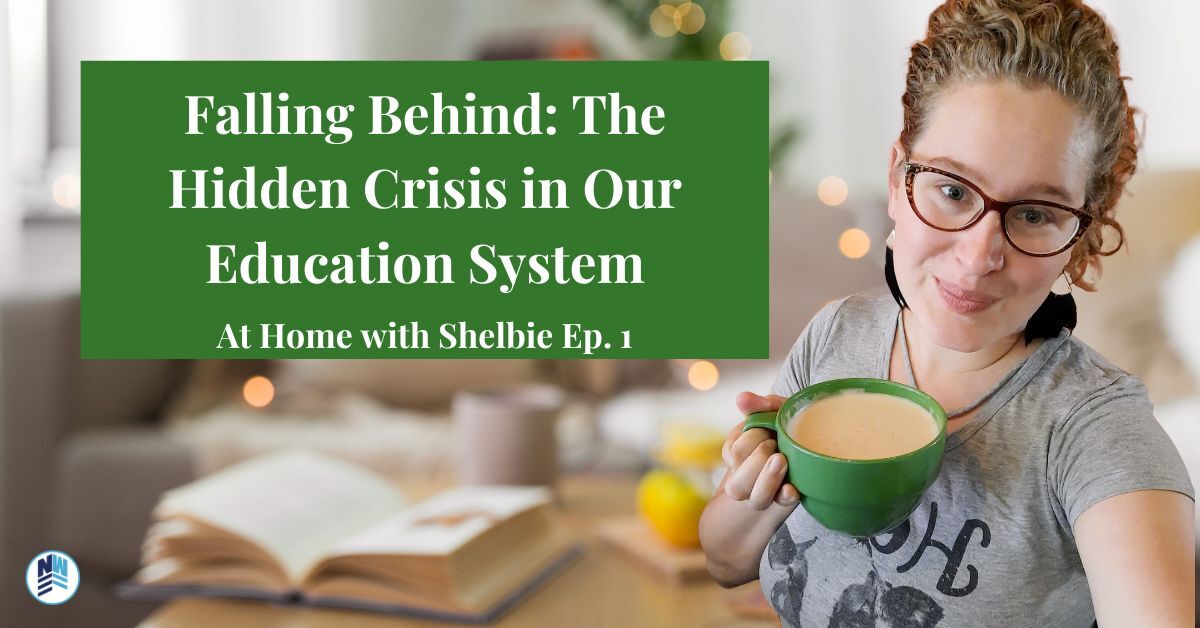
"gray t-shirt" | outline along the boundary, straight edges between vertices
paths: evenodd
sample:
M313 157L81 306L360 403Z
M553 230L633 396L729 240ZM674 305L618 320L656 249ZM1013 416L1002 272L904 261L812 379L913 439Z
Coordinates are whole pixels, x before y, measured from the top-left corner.
M1156 421L1145 387L1137 378L1121 370L1064 330L1057 338L1046 340L964 426L948 436L941 472L908 521L872 539L855 539L825 529L798 506L770 541L760 562L761 587L785 626L953 626L1091 626L1095 618L1090 593L1072 532L1077 516L1106 497L1143 489L1167 489L1194 497L1193 488L1177 450ZM814 317L791 350L770 392L786 397L810 384L841 377L887 377L899 309L890 295L850 297L827 305Z

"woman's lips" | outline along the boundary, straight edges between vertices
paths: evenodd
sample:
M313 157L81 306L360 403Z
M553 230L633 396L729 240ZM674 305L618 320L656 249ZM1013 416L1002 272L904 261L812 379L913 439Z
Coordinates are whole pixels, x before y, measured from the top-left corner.
M998 299L979 293L963 290L952 284L944 283L935 277L935 283L944 302L954 311L961 314L966 314L981 311L996 303Z

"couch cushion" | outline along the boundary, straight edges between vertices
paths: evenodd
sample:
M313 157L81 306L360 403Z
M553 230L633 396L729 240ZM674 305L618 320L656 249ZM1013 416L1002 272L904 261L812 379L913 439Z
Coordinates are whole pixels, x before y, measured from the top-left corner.
M70 428L91 428L135 424L156 418L172 388L182 381L188 362L165 360L80 360L80 298L77 292L33 292L5 295L0 300L0 340L4 353L3 392L10 397L5 402L7 411L29 418L43 412L68 418ZM51 386L53 394L44 389Z
M194 479L192 457L188 449L154 430L123 429L79 432L68 438L58 452L53 495L51 530L53 546L72 554L84 572L113 577L128 577L139 567L142 539L150 521L150 513L164 491Z
M153 423L160 419L162 410L173 389L183 381L188 362L183 360L77 360L74 402L72 412L72 428L96 428Z

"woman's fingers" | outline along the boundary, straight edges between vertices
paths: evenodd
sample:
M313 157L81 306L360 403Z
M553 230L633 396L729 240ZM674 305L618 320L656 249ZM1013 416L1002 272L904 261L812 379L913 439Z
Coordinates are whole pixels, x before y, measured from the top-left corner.
M749 498L756 483L769 457L775 452L775 441L769 439L762 442L739 466L735 468L726 485L726 492L728 496L736 501L743 501Z
M726 461L730 468L736 469L741 466L750 455L764 442L769 440L774 443L771 432L761 428L753 428L742 433L739 437L731 446L729 459Z
M727 437L722 447L722 458L725 463L731 470L737 468L737 462L733 456L732 449L735 442L742 436L743 432L744 420L735 425L728 433Z
M782 404L785 399L776 395L761 396L745 390L736 397L736 404L740 412L744 415L748 415L757 412L773 411L778 409Z
M755 428L742 432L745 423L745 419L731 429L722 448L722 456L727 466L735 470L755 449L763 441L772 437L771 431L760 428ZM746 390L737 396L736 403L739 411L746 415L758 412L777 410L785 399L776 395L760 396Z
M744 420L730 430L722 447L722 458L730 470L725 476L724 487L725 493L734 501L745 501L758 510L765 510L773 503L790 506L798 502L799 494L793 486L785 481L786 477L787 463L783 455L777 452L777 445L770 430L759 428L753 428L743 432ZM748 391L738 395L735 403L744 416L757 412L776 411L786 399L775 395L760 396Z
M753 507L758 510L764 510L772 504L777 493L780 489L780 484L784 481L787 465L786 460L781 453L775 453L768 456L764 469L759 475L754 485L747 501Z
M797 489L790 483L784 482L779 488L775 495L774 502L782 506L792 506L798 502L800 496Z

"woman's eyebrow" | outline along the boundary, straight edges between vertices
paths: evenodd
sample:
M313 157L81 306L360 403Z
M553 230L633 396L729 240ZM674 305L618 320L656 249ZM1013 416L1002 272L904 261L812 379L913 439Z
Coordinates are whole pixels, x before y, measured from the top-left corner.
M932 165L945 168L970 179L981 187L986 185L985 177L981 173L966 165L950 157L938 156L930 158L928 162Z
M974 182L982 188L988 187L982 174L970 167L952 158L939 156L931 158L928 163L935 166L942 166L967 178ZM1023 197L1051 196L1055 197L1064 204L1070 202L1071 196L1062 187L1045 182L1030 185L1022 195Z
M1060 202L1064 204L1071 204L1071 198L1069 194L1060 187L1052 184L1044 183L1039 183L1030 187L1028 194L1039 198L1043 198L1047 196L1054 197Z

